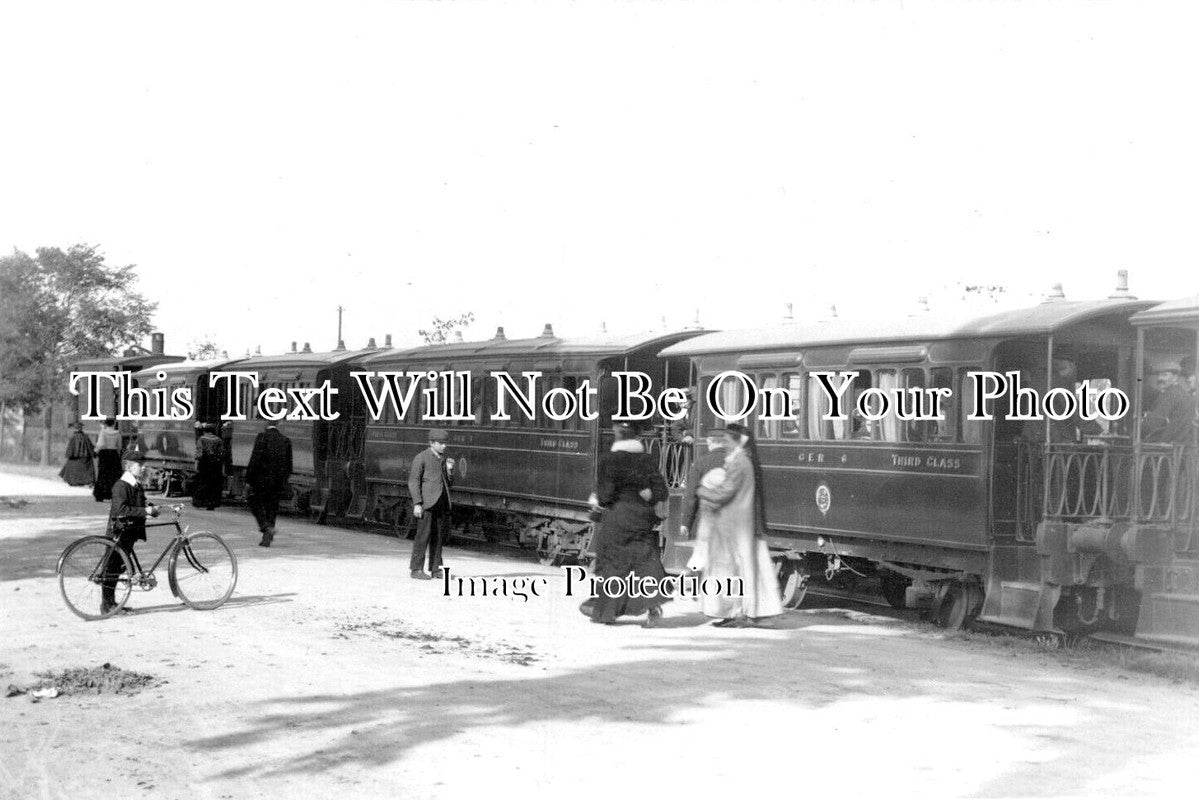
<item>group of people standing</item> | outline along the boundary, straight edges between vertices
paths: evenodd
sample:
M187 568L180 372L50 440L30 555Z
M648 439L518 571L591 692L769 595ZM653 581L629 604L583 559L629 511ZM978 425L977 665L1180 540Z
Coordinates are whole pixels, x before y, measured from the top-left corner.
M742 425L733 424L706 432L709 453L694 461L687 476L680 532L684 539L695 538L696 554L689 566L708 578L740 580L742 596L701 594L701 611L719 627L753 626L782 613L781 595L766 541L765 506L760 465L752 433ZM622 422L614 427L615 439L610 452L600 458L596 488L591 500L597 521L593 544L596 555L594 571L596 578L654 578L660 581L667 576L659 556L657 504L667 499L668 492L654 456L646 453L632 426ZM606 582L601 579L599 596L582 604L581 609L594 623L613 624L618 616L646 614L645 628L660 625L662 606L671 599L666 593L609 595Z

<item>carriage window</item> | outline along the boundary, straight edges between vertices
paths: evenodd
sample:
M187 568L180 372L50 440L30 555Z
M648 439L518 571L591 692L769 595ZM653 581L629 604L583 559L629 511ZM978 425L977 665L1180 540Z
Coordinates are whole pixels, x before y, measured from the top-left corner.
M485 397L486 391L486 382L483 376L476 376L472 374L471 381L471 404L470 413L473 417L476 423L486 422L481 416L486 413Z
M925 372L921 369L910 368L902 370L902 382L905 393L905 410L914 413L921 411L920 404L924 398L925 380ZM923 420L900 420L899 425L903 434L903 439L910 442L921 442L932 438L935 430L935 422ZM908 390L916 389L915 396Z
M970 444L982 444L982 422L978 420L970 420L968 416L974 413L974 401L973 394L970 390L971 382L966 376L969 369L959 369L957 377L957 406L960 410L961 430L961 441ZM947 416L949 407L947 404Z
M849 420L831 420L823 418L831 411L831 402L819 380L809 374L807 383L808 387L807 395L808 429L811 438L815 440L842 440L848 438L852 429ZM845 401L851 406L854 392L852 389L846 392Z
M562 377L562 387L568 391L574 396L578 388L581 382L580 377L575 375L567 375ZM563 430L570 431L578 430L582 424L578 413L573 413L565 420L559 424ZM555 404L555 411L560 412L565 408L564 401L557 401Z
M741 410L746 399L744 385L742 381L734 377L724 379L720 384L719 402L722 409L728 414ZM744 422L746 417L739 417L732 421ZM747 375L752 381L755 376Z
M780 423L780 432L781 438L788 439L804 438L806 434L803 404L803 390L802 375L795 373L788 373L783 375L783 384L788 393L789 405L787 412L789 418Z
M779 439L780 421L774 420L764 420L759 418L757 424L757 437L761 439ZM778 395L771 398L769 409L770 413L775 415L787 413L787 399L776 391ZM774 374L767 374L762 376L759 386L764 390L779 390L779 377Z
M945 442L953 442L957 440L957 427L959 402L957 394L953 386L953 374L951 369L945 368L935 368L930 371L932 389L950 389L949 393L941 399L940 406L944 419L927 422L930 441Z
M880 420L869 420L855 416L854 421L855 428L854 439L896 442L901 441L901 426L893 405L887 415ZM875 388L881 389L893 404L894 391L899 387L899 377L896 370L877 370L871 385ZM859 375L854 388L855 402L857 395L867 387L858 387L863 375ZM880 401L873 401L868 404L868 409L873 413L877 413Z

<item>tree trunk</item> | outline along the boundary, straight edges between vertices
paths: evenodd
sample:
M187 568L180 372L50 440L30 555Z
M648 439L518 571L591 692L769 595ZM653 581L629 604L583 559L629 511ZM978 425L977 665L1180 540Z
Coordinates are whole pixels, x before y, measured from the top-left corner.
M50 456L53 416L53 405L48 403L44 413L44 428L42 438L42 450L40 462L41 466L50 466Z
M3 460L7 409L7 403L0 400L0 460Z

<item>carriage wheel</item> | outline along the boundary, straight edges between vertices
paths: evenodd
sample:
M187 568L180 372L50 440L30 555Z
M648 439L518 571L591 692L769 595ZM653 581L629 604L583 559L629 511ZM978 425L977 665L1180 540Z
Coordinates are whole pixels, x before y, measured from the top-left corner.
M935 620L938 625L948 630L959 630L969 626L977 615L982 599L981 592L975 584L959 581L953 581L949 585L936 609Z
M880 592L892 609L901 610L906 609L906 589L911 584L909 580L895 573L885 573L880 576Z
M779 581L782 605L787 609L796 609L801 606L806 596L810 576L796 566L795 562L785 560L780 563L779 570Z
M560 543L560 538L556 532L550 532L539 535L537 550L540 563L544 566L558 566L561 564Z

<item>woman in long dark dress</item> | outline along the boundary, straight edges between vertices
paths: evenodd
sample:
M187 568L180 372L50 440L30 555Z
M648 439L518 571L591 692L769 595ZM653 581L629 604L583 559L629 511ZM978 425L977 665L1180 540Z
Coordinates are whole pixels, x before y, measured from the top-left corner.
M655 504L667 498L667 490L655 457L646 454L632 427L626 423L614 427L616 438L611 451L600 459L595 499L603 511L596 533L596 558L594 573L600 579L615 577L623 579L653 577L660 581L667 576L660 559L656 526ZM618 616L648 614L645 625L652 628L661 616L661 606L671 598L659 592L648 596L632 596L627 590L620 594L609 594L600 583L601 590L591 609L592 622L612 624Z
M82 423L76 423L74 432L68 442L66 450L66 460L59 474L69 486L84 486L91 485L95 478L93 462L95 452L91 441L84 432Z
M120 457L122 440L114 417L110 417L105 419L96 443L97 459L97 468L93 495L96 501L101 502L110 501L112 494L112 485L121 478L123 472Z

